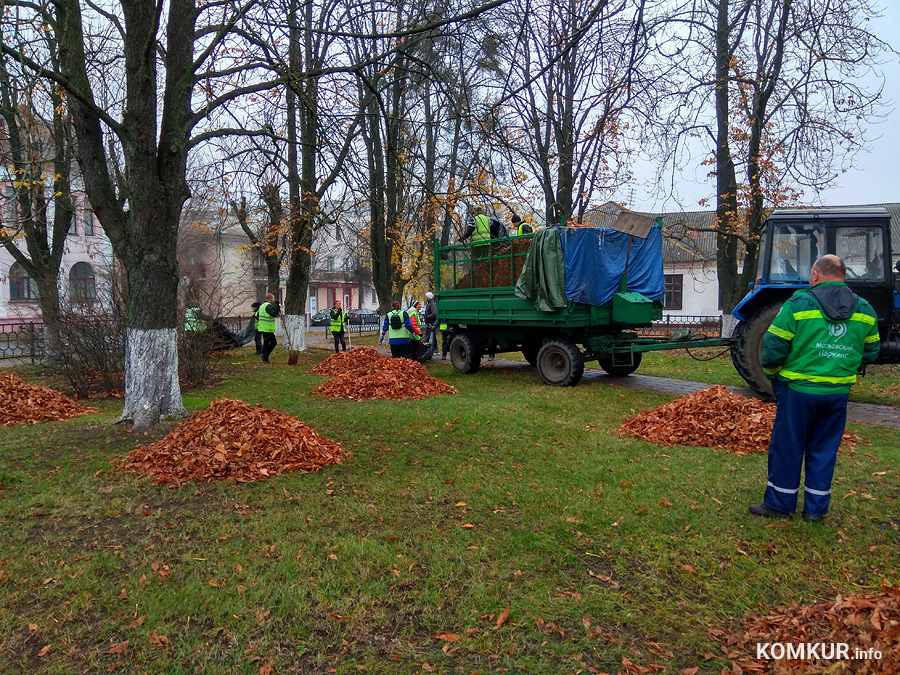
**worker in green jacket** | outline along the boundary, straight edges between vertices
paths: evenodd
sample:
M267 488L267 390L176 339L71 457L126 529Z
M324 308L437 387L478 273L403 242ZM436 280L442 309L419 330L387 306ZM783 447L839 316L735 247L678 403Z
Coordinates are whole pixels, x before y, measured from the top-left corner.
M763 503L750 505L751 514L772 517L787 517L796 510L800 486L801 467L805 464L803 517L810 522L820 522L828 511L833 473L846 422L848 396L861 366L875 362L880 350L877 316L871 305L845 285L846 268L839 256L827 255L817 260L811 269L809 281L811 288L797 291L785 302L764 337L761 365L772 381L777 400L776 416L769 444L768 477Z

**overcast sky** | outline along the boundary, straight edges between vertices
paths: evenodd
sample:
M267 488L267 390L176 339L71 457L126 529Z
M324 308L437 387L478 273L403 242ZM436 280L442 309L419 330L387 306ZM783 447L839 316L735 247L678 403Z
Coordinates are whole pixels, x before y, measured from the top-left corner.
M806 205L855 205L900 202L900 98L900 61L896 55L887 55L882 69L885 75L884 96L889 102L885 121L870 127L869 135L871 150L867 153L860 153L855 160L856 167L838 178L836 187L826 191L817 196L807 189L804 201ZM712 197L714 193L712 179L706 185L702 181L708 167L700 167L697 172L698 183L680 179L675 185L680 199L663 199L657 186L642 188L635 184L633 202L630 193L615 197L630 202L631 208L651 212L681 210L700 210L699 199ZM878 37L889 42L896 49L900 49L900 0L882 0L880 4L887 5L873 28ZM636 170L637 183L646 181L653 173L647 166Z

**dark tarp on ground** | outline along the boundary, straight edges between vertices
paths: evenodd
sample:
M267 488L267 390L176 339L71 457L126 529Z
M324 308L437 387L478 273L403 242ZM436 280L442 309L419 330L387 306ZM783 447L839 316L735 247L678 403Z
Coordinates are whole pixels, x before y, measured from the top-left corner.
M662 237L660 228L654 224L645 240L608 228L564 228L559 231L564 257L566 298L571 301L597 306L607 303L619 289L620 280L628 260L628 277L627 290L637 292L654 301L664 301L665 285L662 262ZM631 242L629 255L629 237Z
M515 296L530 300L538 310L552 312L567 306L565 290L563 255L558 229L554 227L541 230L536 233L529 248L523 268L515 287Z

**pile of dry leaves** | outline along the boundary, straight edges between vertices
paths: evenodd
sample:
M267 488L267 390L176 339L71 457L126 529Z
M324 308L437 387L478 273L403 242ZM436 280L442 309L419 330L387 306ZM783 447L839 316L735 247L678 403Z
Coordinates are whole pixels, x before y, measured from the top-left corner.
M372 368L380 367L385 362L390 361L389 357L370 347L358 347L351 350L336 353L314 367L309 372L314 374L331 377L345 373L351 370L365 367Z
M424 367L416 361L403 358L390 358L371 348L362 347L345 352L336 353L310 371L320 375L335 376L312 391L324 397L356 400L367 399L421 399L431 396L458 392L454 387L429 375Z
M51 420L62 420L87 414L100 412L95 408L82 406L61 393L45 386L29 384L14 374L7 372L0 372L0 428L25 423L34 423Z
M747 398L729 391L724 386L713 386L628 419L619 428L620 433L663 445L693 445L727 450L736 454L744 454L767 451L775 415L775 404ZM845 432L842 444L842 449L850 449L860 440L856 435Z
M123 471L153 477L155 484L178 483L189 481L204 483L219 480L230 480L234 482L249 482L291 471L314 472L324 465L339 463L348 453L338 444L322 437L302 422L288 415L235 400L224 399L215 401L205 410L194 413L163 439L145 447L137 448L119 462Z
M881 594L839 596L819 605L800 605L793 603L788 607L779 607L767 616L749 614L746 631L738 636L719 629L711 629L708 634L723 645L723 649L734 665L745 673L776 672L780 674L821 673L854 673L858 675L879 675L900 672L900 589L883 582ZM772 644L783 643L787 654L799 656L799 645L804 644L803 659L772 659ZM840 658L839 644L846 644L849 658ZM757 645L768 645L761 654L767 658L757 658ZM869 658L853 658L858 654L866 654ZM794 645L792 652L787 652L787 644ZM775 647L774 653L780 656L781 648ZM880 658L875 658L875 652L880 652Z

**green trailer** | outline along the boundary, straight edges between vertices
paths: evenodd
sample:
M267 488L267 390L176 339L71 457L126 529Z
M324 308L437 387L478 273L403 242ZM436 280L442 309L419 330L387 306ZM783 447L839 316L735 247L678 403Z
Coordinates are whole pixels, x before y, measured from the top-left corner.
M530 364L536 366L544 383L555 386L573 386L581 380L585 362L596 361L608 375L626 376L638 369L643 352L705 346L724 346L730 342L722 338L684 339L641 337L637 331L662 318L662 304L634 291L627 291L627 272L618 280L619 289L608 302L597 306L571 301L549 311L537 308L534 301L516 294L516 286L536 235L524 235L481 243L477 246L462 244L435 248L435 284L440 324L453 335L449 350L453 368L462 374L478 371L482 356L490 351L498 353L520 351Z

